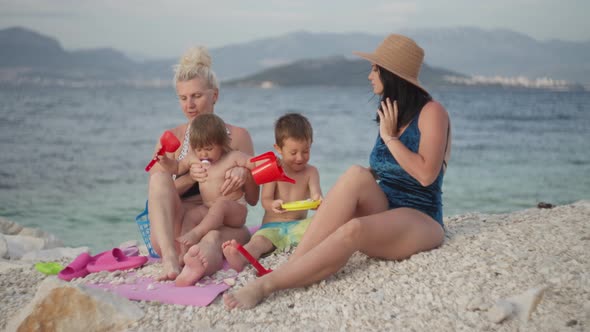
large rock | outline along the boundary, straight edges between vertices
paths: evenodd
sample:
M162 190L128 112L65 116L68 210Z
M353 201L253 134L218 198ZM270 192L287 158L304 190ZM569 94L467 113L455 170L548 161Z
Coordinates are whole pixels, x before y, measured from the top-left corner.
M7 259L9 258L8 251L8 244L3 234L0 234L0 259Z
M36 251L31 251L24 254L21 258L22 261L32 261L37 262L54 261L59 260L63 258L73 259L79 255L84 252L89 253L89 247L77 247L73 248L69 247L62 247L60 248L45 249Z
M126 299L105 291L74 285L61 281L54 277L48 277L41 283L33 300L12 320L7 323L6 331L123 331L131 324L143 317L144 313L137 305Z
M43 238L39 238L30 236L12 235L3 235L4 238L7 244L8 250L7 257L5 258L12 259L19 259L25 254L29 252L42 250L45 246L45 241Z
M63 246L63 242L54 235L37 228L24 227L17 235L22 236L27 236L31 237L40 238L44 240L44 245L43 249L48 249L55 248Z
M18 234L23 228L22 226L10 220L0 217L0 232L1 234L12 235Z
M37 228L22 227L21 225L0 216L0 258L11 259L18 259L30 252L34 252L47 249L57 248L63 246L63 242L54 235Z
M541 287L532 288L521 294L510 297L506 299L500 299L495 304L488 312L488 318L495 323L499 323L511 317L516 316L523 322L528 322L530 319L532 314L542 299L547 286L539 286Z

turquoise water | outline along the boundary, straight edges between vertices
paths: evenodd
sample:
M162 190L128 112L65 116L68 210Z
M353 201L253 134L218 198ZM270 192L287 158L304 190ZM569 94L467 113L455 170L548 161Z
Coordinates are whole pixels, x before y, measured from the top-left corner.
M27 226L40 227L57 235L71 246L87 245L97 250L110 248L127 239L141 239L133 218L143 210L147 192L147 175L143 169L149 160L155 143L162 131L184 121L172 89L112 89L0 88L0 215ZM455 89L431 91L445 106L452 117L453 135L452 157L443 188L444 213L448 216L473 211L497 213L513 211L534 206L540 201L562 204L590 198L590 130L590 92L558 92L492 89ZM223 88L216 110L227 122L245 127L252 133L257 154L271 150L274 138L272 128L274 120L284 112L300 112L309 117L315 130L311 162L320 169L322 188L325 194L341 173L353 164L368 165L368 156L378 131L373 119L377 101L367 88L319 88L261 89ZM252 225L259 223L262 213L260 206L250 209L247 224Z

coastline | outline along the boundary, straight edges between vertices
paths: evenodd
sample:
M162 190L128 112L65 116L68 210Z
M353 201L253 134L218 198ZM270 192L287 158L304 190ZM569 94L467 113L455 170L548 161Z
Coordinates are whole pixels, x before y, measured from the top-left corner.
M207 307L168 305L151 302L130 302L143 311L143 317L127 326L129 331L250 330L351 330L427 330L450 331L462 330L535 331L582 331L590 328L590 225L590 199L549 209L533 208L505 214L487 214L471 213L445 218L446 232L445 242L440 248L415 255L405 261L395 262L372 259L357 253L341 271L327 280L305 288L275 293L251 311L226 311L220 297ZM31 261L0 259L0 300L3 304L0 310L0 330L5 330L10 320L32 300L45 276L35 270ZM543 290L528 320L509 314L497 323L494 314L503 307L497 303L539 288ZM265 267L275 268L287 259L287 254L276 254L260 260ZM233 289L238 288L255 276L254 268L249 267L239 274ZM62 257L60 262L67 264L71 259ZM143 269L157 269L157 264Z

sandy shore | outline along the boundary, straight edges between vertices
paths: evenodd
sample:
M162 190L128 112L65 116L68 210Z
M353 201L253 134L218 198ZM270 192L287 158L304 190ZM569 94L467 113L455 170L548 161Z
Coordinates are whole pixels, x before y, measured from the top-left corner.
M400 262L381 261L356 254L344 269L328 280L307 288L280 292L273 295L253 310L227 312L219 296L209 307L187 307L144 302L134 302L147 314L128 328L132 331L246 330L251 331L273 330L280 331L356 331L379 330L404 331L590 331L590 200L576 203L547 209L533 208L508 214L491 215L469 214L446 218L447 234L444 245L439 249L419 254ZM33 298L37 286L44 278L30 263L2 260L0 264L0 329L4 330L9 319ZM498 324L491 317L496 301L521 294L533 288L546 290L528 321L509 316ZM261 262L272 269L288 259L286 254L269 256ZM251 267L240 274L234 289L256 276Z

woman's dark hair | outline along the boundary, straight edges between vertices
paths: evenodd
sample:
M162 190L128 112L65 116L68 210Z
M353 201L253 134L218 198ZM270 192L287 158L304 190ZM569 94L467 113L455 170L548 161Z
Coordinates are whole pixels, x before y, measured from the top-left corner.
M386 99L389 98L391 102L397 101L398 111L397 127L398 130L411 122L412 119L419 113L426 103L432 100L432 97L425 91L419 88L415 85L407 81L395 74L380 66L377 66L380 78L383 85L383 93L380 101L386 102ZM377 115L376 120L379 124L379 116Z

